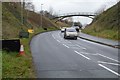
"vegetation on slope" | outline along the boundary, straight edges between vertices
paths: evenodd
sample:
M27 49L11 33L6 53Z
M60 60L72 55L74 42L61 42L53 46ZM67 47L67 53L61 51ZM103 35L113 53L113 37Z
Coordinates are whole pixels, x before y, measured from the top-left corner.
M18 38L18 35L21 28L23 28L25 31L27 28L27 27L21 24L21 22L13 15L14 14L9 11L10 7L9 8L4 5L5 4L9 4L7 3L2 3L2 35L3 33L2 37L3 39L14 38Z
M112 7L100 14L101 15L96 16L92 23L83 30L83 32L88 34L100 37L111 39L116 40L120 40L120 38L118 34L119 30L119 18L120 20L118 13L119 15L120 8L118 8L118 5L120 5L120 2L118 3Z
M41 32L45 32L45 30L40 26L40 22L36 22L34 18L35 18L35 17L40 19L40 15L38 15L38 14L34 12L30 12L27 20L27 14L26 16L27 10L24 10L22 15L23 15L25 19L24 20L24 24L22 24L21 17L21 5L20 7L19 3L15 4L14 3L10 3L6 2L8 3L2 3L2 33L3 31L2 35L2 39L8 39L19 38L19 31L23 30L26 31L31 28L34 29L34 34L30 34L29 38L24 39L20 39L22 45L23 43L25 50L26 51L24 51L26 55L25 57L17 57L15 56L19 53L17 52L13 52L1 51L2 53L2 78L35 78L35 74L34 69L32 62L32 57L29 44L30 44L30 41L33 36ZM46 27L47 29L47 31L55 30L58 29L56 25L47 18L45 17L43 17L43 27ZM40 21L39 19L38 21ZM1 68L0 70L1 72ZM48 25L45 25L46 24Z
M0 2L0 40L2 37L2 2Z
M42 28L41 27L41 18L40 14L35 13L35 12L22 9L20 3L11 3L6 2L2 3L2 25L3 33L2 38L5 39L17 38L19 37L18 34L19 36L19 31L22 30L26 31L31 28L36 29ZM57 30L57 25L51 21L50 20L50 19L44 16L42 18L42 27L45 28L56 28ZM22 18L23 16L23 20ZM21 11L22 10L24 11Z

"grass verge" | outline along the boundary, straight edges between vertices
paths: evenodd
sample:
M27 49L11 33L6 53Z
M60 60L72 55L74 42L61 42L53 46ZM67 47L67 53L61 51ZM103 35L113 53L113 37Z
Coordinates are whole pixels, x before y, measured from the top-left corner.
M82 31L84 33L95 36L99 37L113 40L120 41L120 38L118 37L119 35L118 36L118 31L110 30L105 30L97 31L93 29L86 29Z
M41 28L37 29L36 29L34 34L30 34L29 38L19 40L21 41L21 44L23 44L25 49L25 52L26 56L18 57L15 56L19 53L17 52L10 52L2 51L2 64L3 62L2 67L2 78L36 78L35 72L34 71L34 67L32 63L32 57L29 44L30 44L30 40L31 40L33 36L39 33L46 32L46 31ZM50 27L47 31L57 30L57 28L55 28Z
M2 51L0 51L0 80L2 79Z

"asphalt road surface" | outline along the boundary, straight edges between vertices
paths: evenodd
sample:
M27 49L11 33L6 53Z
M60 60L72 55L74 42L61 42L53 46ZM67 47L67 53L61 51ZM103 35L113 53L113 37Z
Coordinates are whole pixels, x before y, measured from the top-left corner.
M118 68L120 65L118 59L118 49L110 47L96 43L92 42L82 39L78 38L77 40L68 39L64 39L63 37L63 33L62 33L59 31L51 31L53 32L49 32L43 33L38 35L33 38L30 45L31 49L36 72L38 78L118 78L120 75L118 72Z

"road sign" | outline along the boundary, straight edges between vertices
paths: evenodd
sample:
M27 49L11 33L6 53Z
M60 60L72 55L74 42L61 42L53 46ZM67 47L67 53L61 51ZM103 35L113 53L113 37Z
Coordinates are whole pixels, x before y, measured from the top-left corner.
M34 30L32 29L28 29L29 34L30 33L34 33Z

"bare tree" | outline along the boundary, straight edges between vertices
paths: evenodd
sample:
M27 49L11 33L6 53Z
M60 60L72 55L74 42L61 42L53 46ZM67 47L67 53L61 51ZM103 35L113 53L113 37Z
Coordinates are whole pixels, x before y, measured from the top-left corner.
M52 16L53 14L53 6L52 8L50 5L48 13L49 12Z
M31 3L33 2L26 2L25 7L27 9L33 11L35 11L35 8L33 4Z
M35 6L33 5L32 4L31 8L33 11L34 13L35 11Z
M72 26L73 22L73 18L72 17L68 17L67 20L68 22L66 23Z
M58 16L57 12L55 12L51 15L54 16Z

